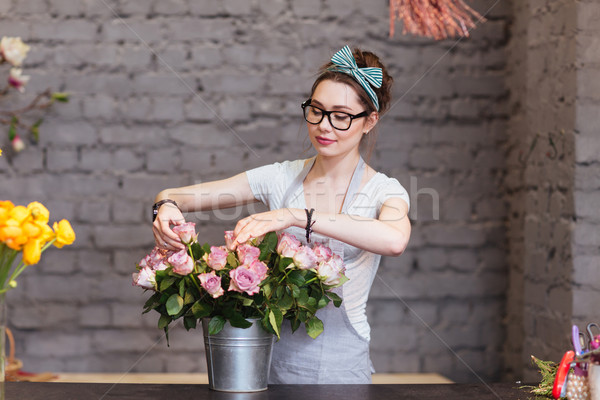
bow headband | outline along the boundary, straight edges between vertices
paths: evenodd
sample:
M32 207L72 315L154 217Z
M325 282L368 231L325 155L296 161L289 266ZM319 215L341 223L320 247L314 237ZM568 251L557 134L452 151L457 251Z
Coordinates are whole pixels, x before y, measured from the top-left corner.
M377 111L379 111L379 105L376 93L371 86L378 88L382 86L382 69L374 67L360 68L358 67L355 59L352 54L351 50L348 46L344 46L342 49L335 53L331 59L334 65L327 70L341 72L347 74L353 77L364 89L374 105Z

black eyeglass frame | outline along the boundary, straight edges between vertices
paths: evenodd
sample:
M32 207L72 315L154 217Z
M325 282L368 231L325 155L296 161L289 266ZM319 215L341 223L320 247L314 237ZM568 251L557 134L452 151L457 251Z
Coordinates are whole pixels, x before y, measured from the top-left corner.
M353 115L345 112L335 110L333 111L328 111L321 109L321 108L311 104L312 99L309 98L300 105L303 111L303 116L305 121L313 125L317 125L321 123L324 117L327 116L329 122L331 126L335 129L340 131L344 131L349 130L352 125L353 120L356 119L368 116L370 114L366 110L358 114ZM343 129L338 128L333 125L331 118L331 113L339 113L344 114L350 117L350 122L347 128ZM322 112L321 118L318 122L314 123L306 119L305 108L309 106L314 107Z

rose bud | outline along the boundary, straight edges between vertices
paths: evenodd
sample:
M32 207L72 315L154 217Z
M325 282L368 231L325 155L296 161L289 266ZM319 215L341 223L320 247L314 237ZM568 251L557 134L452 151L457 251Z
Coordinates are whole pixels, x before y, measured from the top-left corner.
M18 134L12 139L11 143L14 150L17 153L25 149L25 144Z
M0 57L2 58L14 66L17 67L22 66L21 65L27 54L30 49L30 47L23 42L20 37L3 37L0 41Z
M8 84L16 89L22 93L25 91L25 86L28 82L30 78L29 76L22 75L22 70L18 68L11 68L8 79Z
M260 250L256 247L246 244L244 244L237 247L237 253L240 264L250 264L254 261L258 260L260 254Z
M186 250L182 250L170 256L167 261L173 268L173 272L174 272L180 275L185 275L189 274L193 271L194 267L194 260L188 255Z
M217 298L224 294L224 290L221 286L221 277L217 276L213 270L209 273L198 274L198 277L200 280L202 288L214 298Z
M286 233L282 233L279 238L278 244L276 250L279 255L283 257L293 257L295 253L300 249L301 243L292 235Z
M263 262L259 260L254 260L251 264L247 264L243 265L245 267L253 271L257 274L258 277L260 282L261 282L267 277L268 269L267 265Z
M332 257L333 253L331 249L327 246L326 246L322 243L315 243L312 247L312 249L317 259L317 263L328 260Z
M173 227L173 231L180 237L181 241L185 244L189 244L196 240L197 236L195 229L195 223L191 222L182 224Z
M234 238L233 231L225 231L225 236L224 234L225 240L225 245L228 250L232 251L235 249L233 248Z
M322 282L326 285L330 286L334 286L338 285L348 279L344 276L345 269L343 265L343 261L341 257L337 255L333 255L327 262L322 262L318 265L317 270L317 275Z
M317 258L312 249L306 246L301 246L299 250L295 253L293 257L294 263L298 268L303 269L309 269L317 267Z
M151 269L147 267L144 267L137 272L132 274L133 284L134 286L138 286L147 289L155 289L156 282L155 277L155 272Z
M208 266L214 270L221 270L226 267L227 262L227 258L229 253L225 246L211 246L210 250L210 254L207 255L206 260Z

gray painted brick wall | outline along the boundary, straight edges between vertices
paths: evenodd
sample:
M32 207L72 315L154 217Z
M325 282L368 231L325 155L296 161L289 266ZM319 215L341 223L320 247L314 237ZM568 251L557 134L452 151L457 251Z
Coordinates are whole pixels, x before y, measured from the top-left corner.
M201 333L173 329L169 349L156 326L157 315L140 315L147 294L129 284L134 265L152 246L149 211L155 194L165 188L221 178L270 162L305 157L307 143L298 105L307 97L317 67L346 43L378 52L395 77L395 104L380 124L379 143L371 161L373 167L399 179L412 195L413 236L405 254L398 258L384 258L367 307L373 333L372 358L378 372L435 371L459 381L477 381L471 369L485 380L501 377L506 289L510 285L506 261L505 220L508 210L504 203L506 128L509 113L505 54L511 10L506 1L479 0L472 3L490 19L466 39L437 42L404 36L388 37L388 1L326 0L215 1L37 1L0 0L0 35L20 35L33 46L24 71L33 77L24 100L45 87L72 92L71 103L55 108L42 127L42 141L13 158L0 157L0 197L23 203L38 199L49 206L52 219L70 218L79 238L72 247L47 252L40 265L29 269L9 296L11 324L17 337L17 354L27 369L61 371L157 371L184 372L205 370ZM218 243L244 209L195 215L202 240Z

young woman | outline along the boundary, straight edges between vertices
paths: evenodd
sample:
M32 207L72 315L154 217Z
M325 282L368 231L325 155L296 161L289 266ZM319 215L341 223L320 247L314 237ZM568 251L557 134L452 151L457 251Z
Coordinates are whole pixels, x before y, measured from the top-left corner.
M397 256L403 252L409 240L411 226L407 216L409 205L408 194L398 181L374 170L364 162L359 152L359 145L371 135L381 115L389 108L392 79L376 55L355 48L353 52L346 46L334 55L329 63L323 66L312 88L310 98L302 104L310 140L318 155L306 160L286 161L253 169L227 179L191 186L164 190L157 195L153 230L157 245L170 250L179 250L185 248L170 227L184 222L183 212L225 208L260 201L267 205L271 211L251 215L238 221L234 229L235 245L271 231L287 231L305 243L307 237L316 242L323 242L344 259L348 282L336 290L343 298L342 308L337 309L331 304L319 311L318 316L324 323L325 331L313 341L301 328L292 335L289 324L284 324L280 340L274 345L270 383L370 383L372 370L369 354L370 331L365 310L368 294L382 255Z

